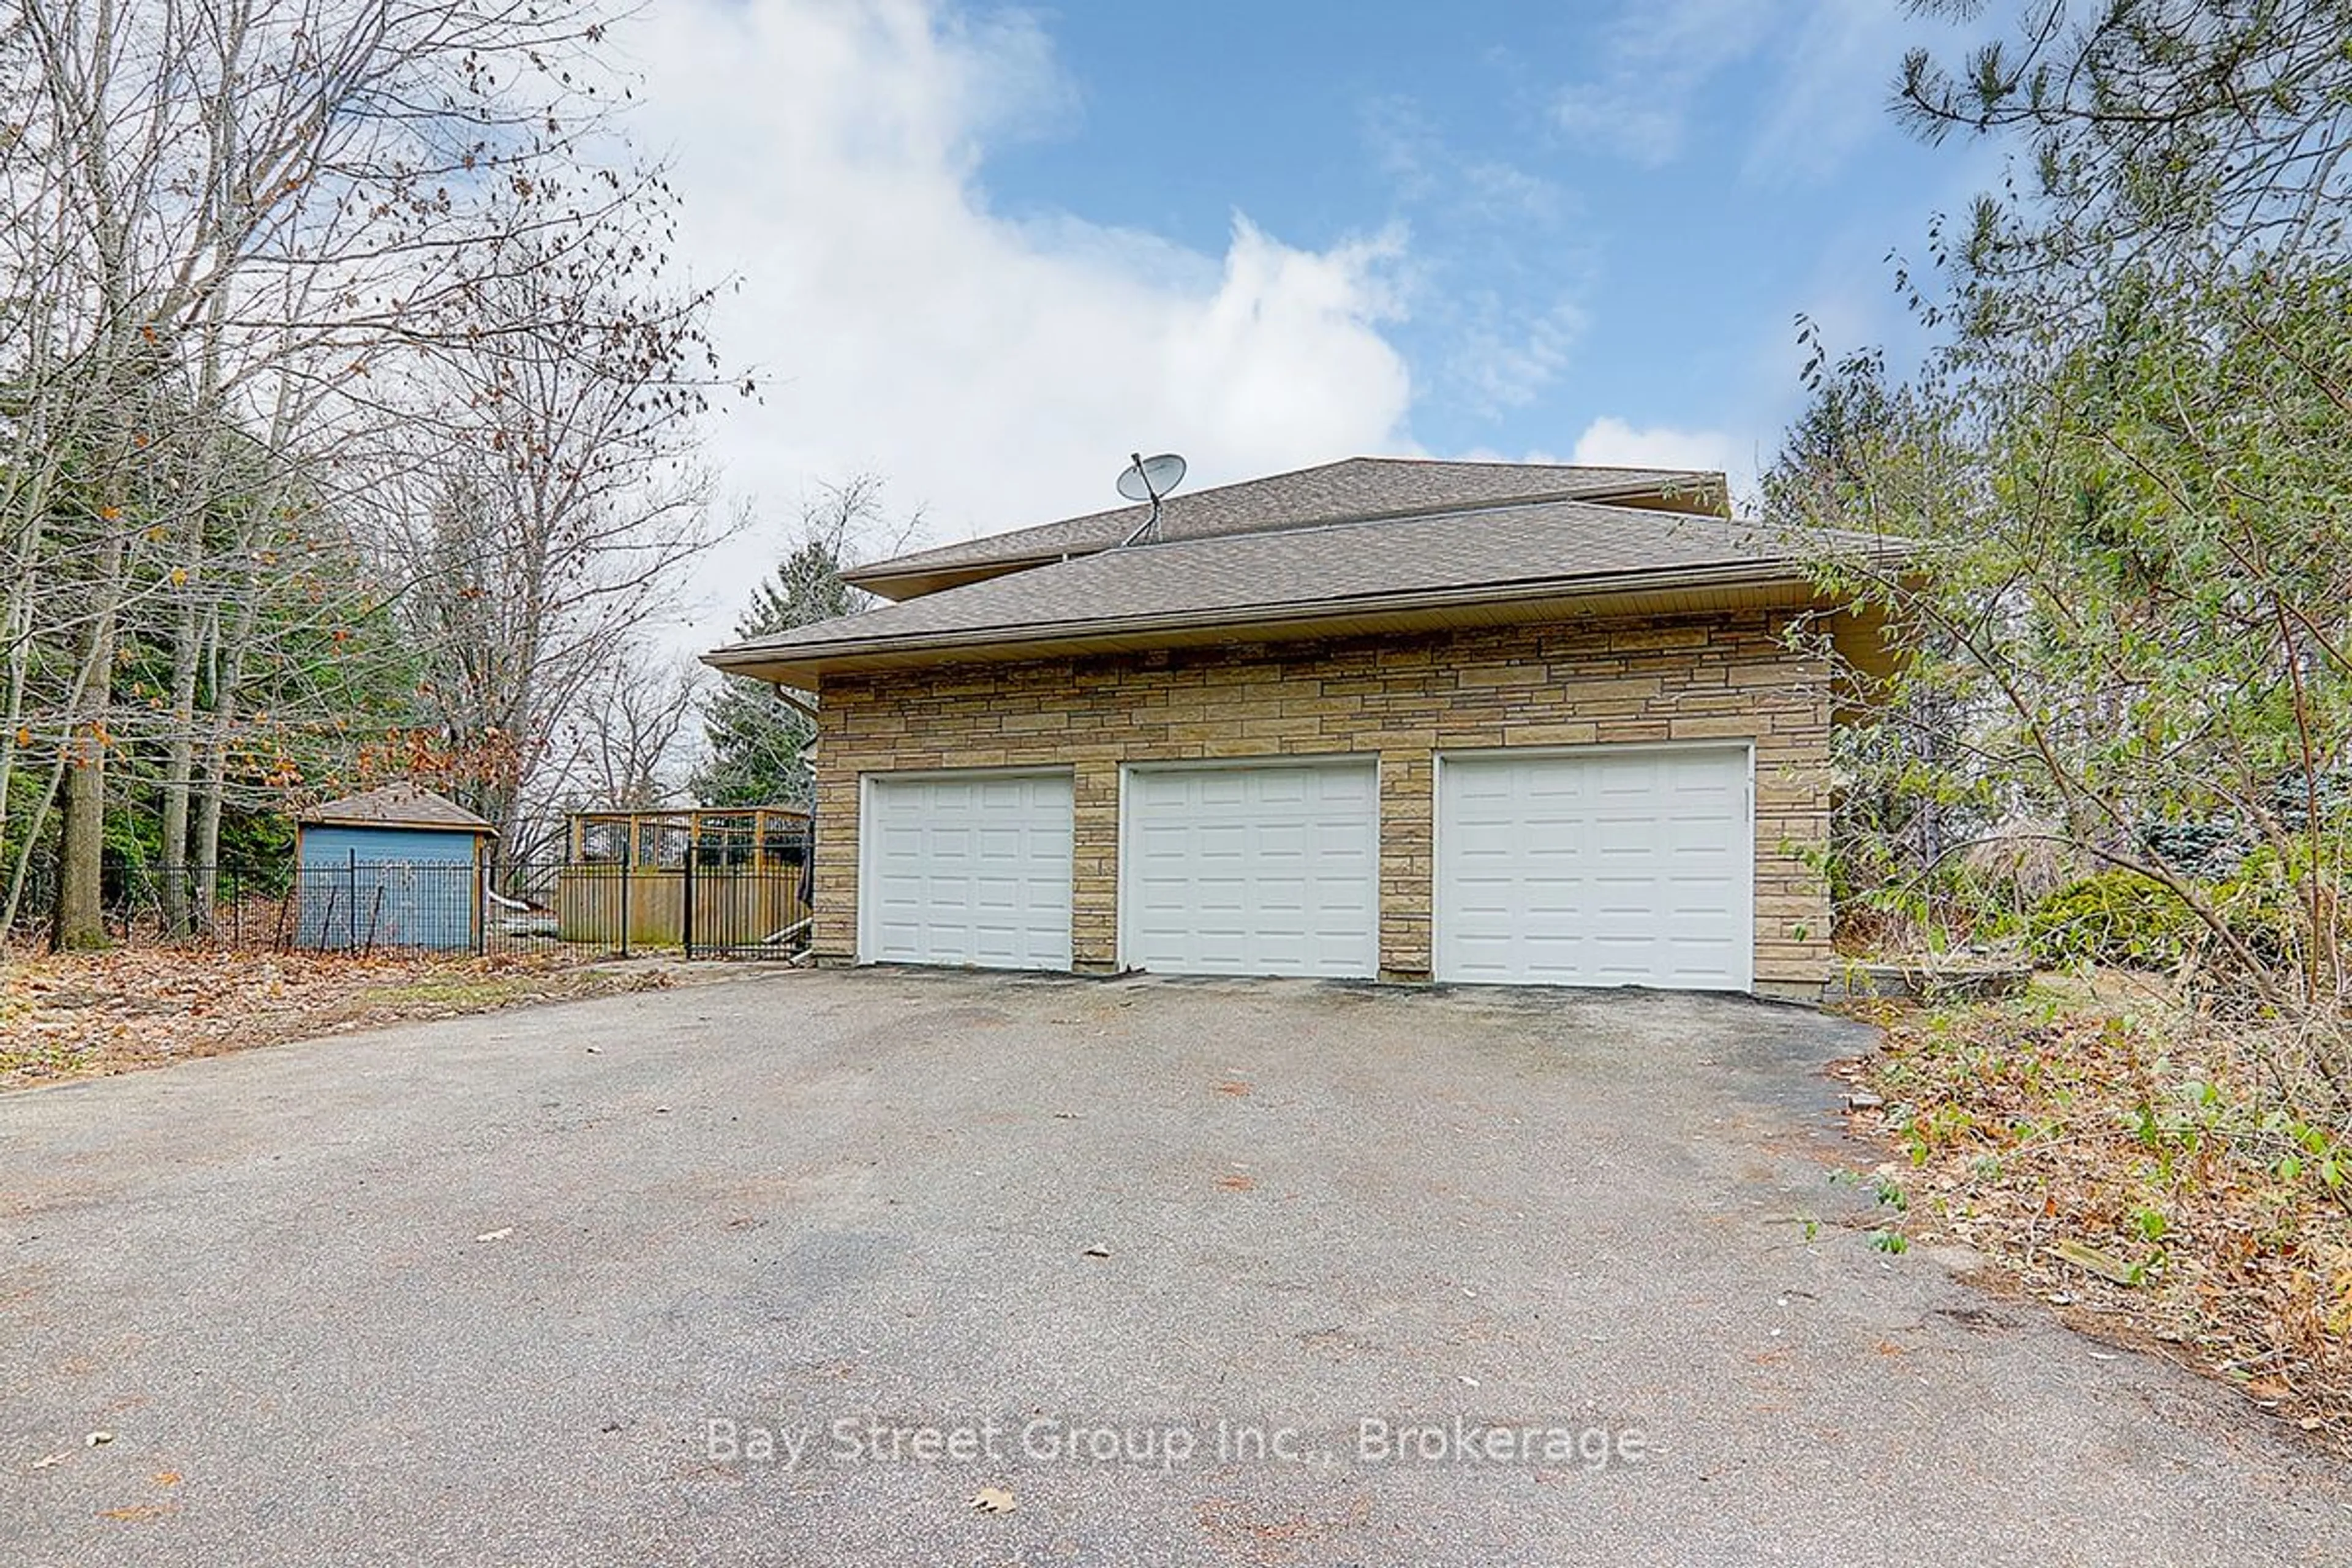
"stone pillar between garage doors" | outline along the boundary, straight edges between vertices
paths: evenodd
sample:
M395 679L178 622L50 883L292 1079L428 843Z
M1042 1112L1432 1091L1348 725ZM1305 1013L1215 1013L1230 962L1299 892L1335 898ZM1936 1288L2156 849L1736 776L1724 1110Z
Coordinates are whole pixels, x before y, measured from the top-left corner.
M1119 802L1120 768L1116 758L1087 758L1075 761L1073 785L1072 944L1073 968L1082 973L1108 974L1117 970Z
M1433 752L1427 748L1381 750L1379 765L1380 903L1379 939L1380 978L1390 982L1423 982L1431 978L1433 869Z

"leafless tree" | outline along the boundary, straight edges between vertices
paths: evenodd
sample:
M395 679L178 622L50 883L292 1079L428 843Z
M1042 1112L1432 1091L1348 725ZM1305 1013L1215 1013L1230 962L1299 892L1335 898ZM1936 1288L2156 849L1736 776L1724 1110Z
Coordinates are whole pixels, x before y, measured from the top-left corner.
M417 529L383 526L386 497L415 501L419 516L537 531L550 559L594 572L540 585L541 653L588 634L580 602L645 604L673 551L617 542L693 511L690 479L657 483L643 455L682 456L693 408L687 363L710 373L694 300L592 306L591 275L646 279L657 268L668 195L657 178L614 163L609 108L624 96L598 63L608 19L597 6L488 0L23 0L0 17L0 800L9 866L5 925L55 814L60 871L55 940L68 947L100 940L100 881L111 773L133 756L152 772L164 868L213 861L233 776L288 785L355 723L351 665L385 609L442 593L422 571L456 563L466 584L502 592L460 530L430 559L373 549ZM568 677L548 668L554 698L527 690L499 721L542 727Z
M383 548L414 580L400 606L401 620L423 658L421 694L427 718L454 759L448 775L458 795L499 826L502 848L518 854L533 840L531 816L565 721L578 715L638 629L670 605L681 568L718 538L689 439L710 371L700 331L706 299L632 287L633 257L593 246L543 257L485 289L505 320L530 325L485 336L439 358L435 386L447 387L437 418L420 407L413 423L450 462L425 479L427 505L395 505Z
M681 797L688 726L708 672L682 656L664 660L634 647L609 663L562 728L559 746L550 766L544 820L551 826L558 813L591 809L650 810L675 804Z

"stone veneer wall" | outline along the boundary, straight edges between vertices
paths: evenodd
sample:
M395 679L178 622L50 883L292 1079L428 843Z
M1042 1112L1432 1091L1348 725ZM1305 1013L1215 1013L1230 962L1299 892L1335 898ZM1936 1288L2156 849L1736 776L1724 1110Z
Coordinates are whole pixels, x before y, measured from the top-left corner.
M859 775L872 772L1054 764L1075 770L1074 954L1077 969L1102 972L1115 965L1119 763L1349 752L1379 755L1381 822L1380 963L1384 979L1425 980L1432 966L1433 752L1462 749L1729 738L1753 739L1756 750L1756 978L1759 990L1817 994L1831 963L1826 887L1796 851L1824 843L1829 826L1830 656L1789 646L1790 612L1758 611L1698 619L1533 625L1376 637L1232 645L1010 663L966 664L827 677L819 698L815 951L822 961L850 962L856 949Z

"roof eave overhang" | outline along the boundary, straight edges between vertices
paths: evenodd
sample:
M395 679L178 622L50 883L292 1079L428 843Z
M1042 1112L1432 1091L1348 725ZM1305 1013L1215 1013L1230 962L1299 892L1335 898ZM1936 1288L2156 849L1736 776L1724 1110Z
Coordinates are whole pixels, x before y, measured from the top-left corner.
M1370 632L1403 631L1527 621L1590 619L1654 614L1699 614L1714 610L1823 604L1815 584L1793 564L1761 572L1754 562L1673 571L1403 592L1285 605L969 629L950 633L870 637L789 649L721 648L703 656L703 662L723 672L815 690L824 674L961 662L998 662L1078 654L1120 652L1244 640L1267 641Z

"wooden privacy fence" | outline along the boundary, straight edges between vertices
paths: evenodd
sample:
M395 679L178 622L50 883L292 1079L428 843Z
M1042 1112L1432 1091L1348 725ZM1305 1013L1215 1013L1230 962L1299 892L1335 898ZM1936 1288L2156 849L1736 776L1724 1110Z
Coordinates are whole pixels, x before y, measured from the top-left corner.
M558 940L635 947L679 947L691 955L707 952L750 956L776 956L805 947L810 914L809 866L813 843L811 814L798 806L771 805L580 812L570 818L569 858L543 890Z
M804 870L799 867L696 866L690 859L673 868L571 864L559 869L551 890L554 934L559 941L634 947L678 947L691 952L709 952L756 956L780 955L803 945L810 912Z

